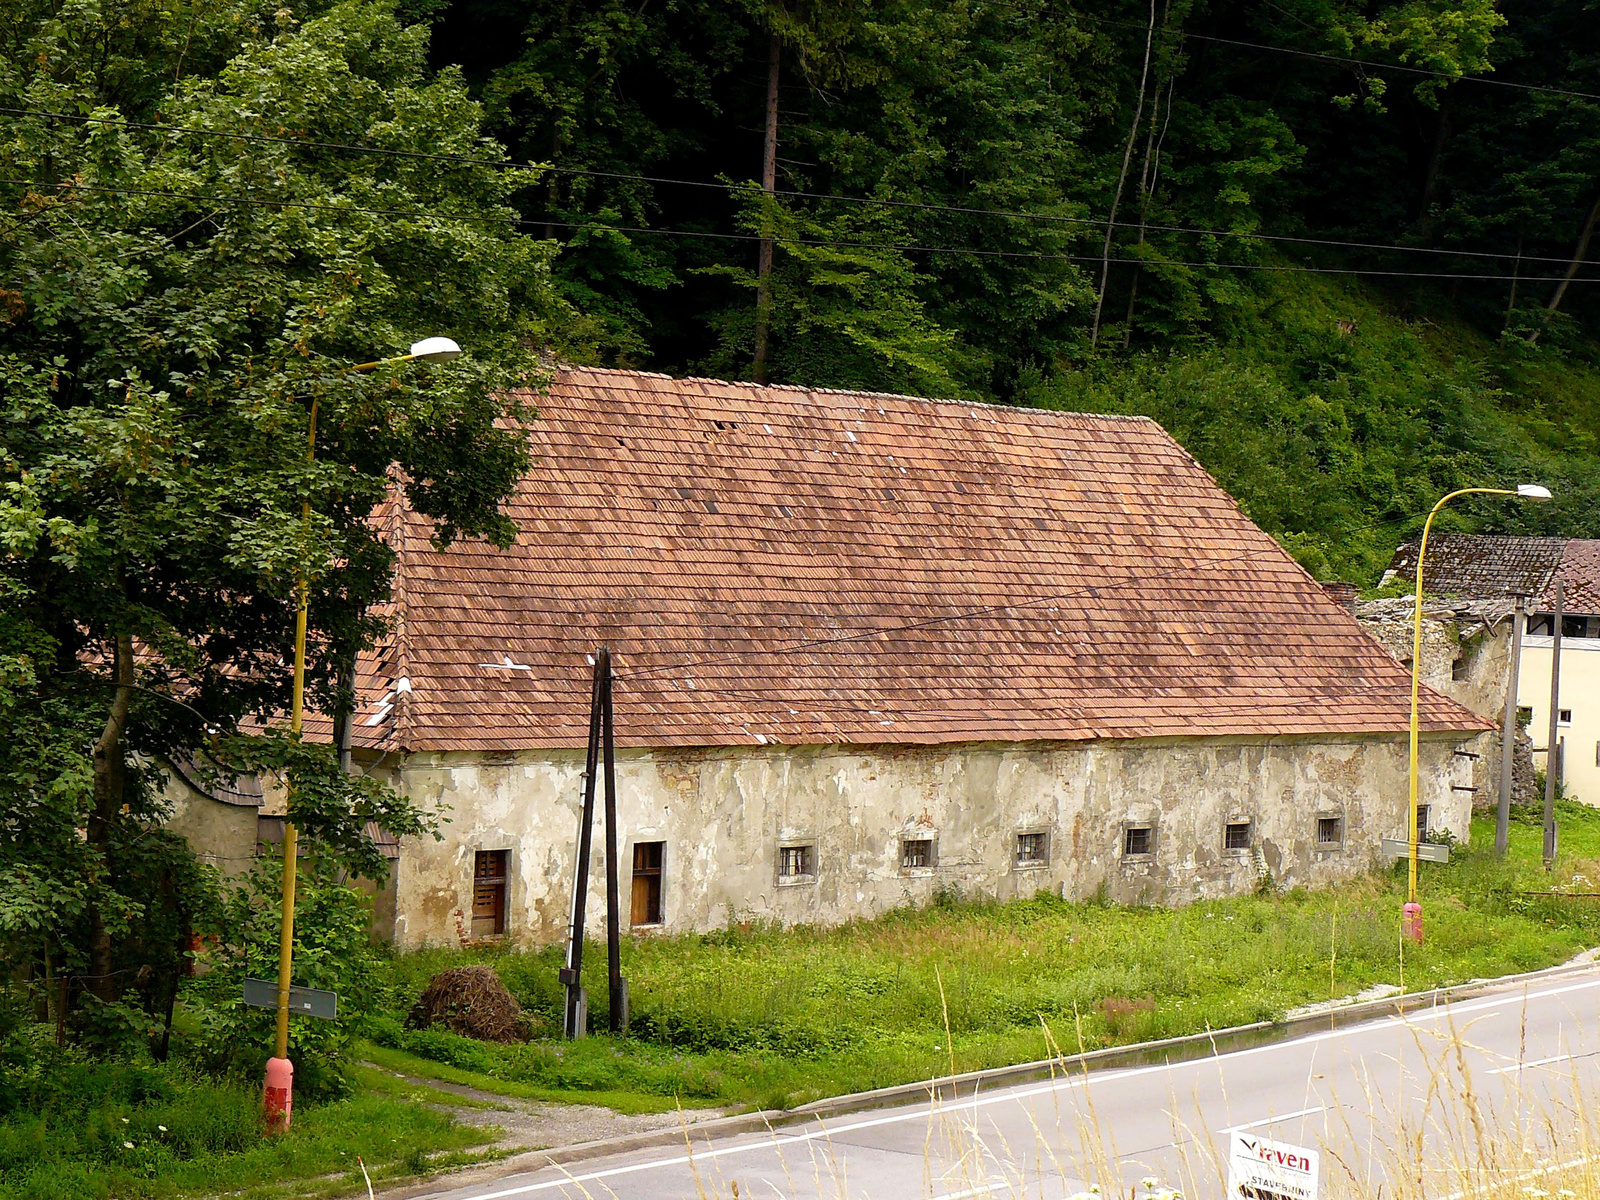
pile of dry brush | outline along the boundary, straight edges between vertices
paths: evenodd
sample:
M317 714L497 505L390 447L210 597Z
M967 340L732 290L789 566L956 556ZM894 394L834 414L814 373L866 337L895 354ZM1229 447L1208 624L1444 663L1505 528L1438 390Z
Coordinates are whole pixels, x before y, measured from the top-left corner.
M419 1029L439 1024L458 1034L479 1040L505 1043L527 1041L533 1033L533 1025L491 967L480 965L445 970L432 978L409 1014L408 1025Z

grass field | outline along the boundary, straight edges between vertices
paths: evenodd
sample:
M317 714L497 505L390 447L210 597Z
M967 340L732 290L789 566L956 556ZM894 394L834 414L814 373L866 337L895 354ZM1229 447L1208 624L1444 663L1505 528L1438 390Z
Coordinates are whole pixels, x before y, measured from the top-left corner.
M298 1105L293 1132L275 1141L260 1135L256 1085L208 1080L177 1065L56 1063L49 1087L24 1104L0 1101L0 1200L154 1199L230 1193L252 1200L348 1191L362 1182L353 1160L361 1153L378 1181L444 1168L490 1152L486 1131L457 1124L436 1102L463 1103L395 1076L442 1080L522 1099L598 1103L626 1112L662 1111L678 1106L787 1107L828 1095L1046 1057L1051 1040L1068 1052L1281 1016L1287 1009L1401 981L1408 990L1552 965L1600 942L1600 900L1526 894L1553 888L1600 892L1600 812L1568 806L1562 812L1562 859L1553 877L1539 865L1540 829L1529 816L1513 824L1511 857L1500 863L1487 852L1493 828L1475 828L1474 849L1423 872L1427 943L1403 949L1398 932L1404 877L1393 870L1326 891L1252 895L1171 910L1068 903L1048 896L1007 904L953 901L833 929L742 929L624 943L624 969L631 982L635 1036L488 1046L438 1030L406 1030L403 1015L432 972L468 961L489 962L548 1031L558 1014L557 952L425 951L387 961L387 1011L369 1018L349 1098ZM591 1012L605 1012L603 954L589 954Z

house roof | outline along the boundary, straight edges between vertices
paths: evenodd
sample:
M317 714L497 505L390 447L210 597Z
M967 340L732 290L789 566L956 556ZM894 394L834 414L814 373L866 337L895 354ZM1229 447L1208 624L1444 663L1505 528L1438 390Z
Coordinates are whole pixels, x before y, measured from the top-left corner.
M1498 600L1520 593L1531 597L1534 609L1547 611L1553 608L1555 580L1561 578L1566 612L1600 615L1600 541L1574 539L1485 535L1437 534L1429 537L1423 584L1426 595L1471 600ZM1417 541L1400 545L1384 577L1415 578Z
M585 744L593 648L606 643L614 654L617 737L620 745L877 744L1242 735L1394 733L1408 726L1409 676L1153 421L581 368L560 370L525 427L534 464L506 507L521 531L508 551L470 540L435 550L427 521L393 502L380 516L398 553L394 636L362 664L355 744L392 750L510 750ZM1429 691L1423 718L1428 730L1478 730L1482 720Z

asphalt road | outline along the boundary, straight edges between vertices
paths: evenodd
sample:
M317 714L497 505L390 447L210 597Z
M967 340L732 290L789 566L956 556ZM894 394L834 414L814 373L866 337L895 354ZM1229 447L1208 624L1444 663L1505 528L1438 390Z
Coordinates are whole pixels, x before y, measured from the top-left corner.
M1221 1200L1230 1133L1235 1130L1320 1151L1321 1196L1393 1197L1401 1174L1413 1185L1400 1193L1450 1200L1463 1185L1462 1168L1488 1163L1514 1174L1578 1154L1578 1106L1592 1097L1600 1051L1600 974L1599 970L1491 993L1449 1005L1185 1062L1109 1071L1009 1087L933 1108L926 1103L856 1114L763 1132L681 1143L431 1193L428 1200L501 1200L591 1196L644 1200L710 1197L893 1200L977 1200L981 1197L1060 1199L1100 1181L1107 1198L1151 1194L1143 1180L1151 1177L1195 1200Z

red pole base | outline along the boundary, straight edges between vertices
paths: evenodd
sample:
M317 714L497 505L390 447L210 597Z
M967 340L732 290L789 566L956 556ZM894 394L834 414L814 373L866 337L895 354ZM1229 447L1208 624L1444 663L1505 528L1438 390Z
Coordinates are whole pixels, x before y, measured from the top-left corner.
M1414 943L1421 944L1424 939L1422 907L1419 903L1407 903L1403 908L1403 927L1405 936Z
M274 1134L287 1131L291 1125L292 1102L293 1066L289 1059L274 1057L267 1062L263 1100L263 1115L267 1133Z

